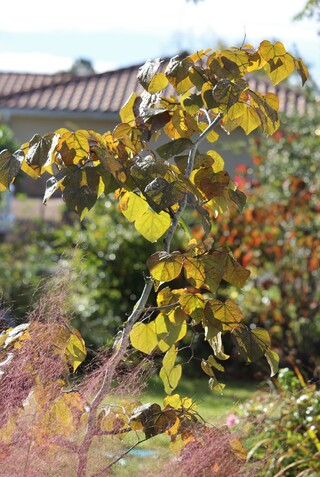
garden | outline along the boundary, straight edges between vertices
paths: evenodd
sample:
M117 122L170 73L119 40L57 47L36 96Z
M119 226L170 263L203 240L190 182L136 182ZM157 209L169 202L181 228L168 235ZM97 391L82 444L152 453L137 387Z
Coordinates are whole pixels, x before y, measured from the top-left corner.
M149 61L140 69L139 80L145 91L141 96L133 94L120 111L121 122L112 132L76 131L61 129L21 145L3 141L0 154L0 188L4 193L22 173L34 178L47 174L46 203L59 188L65 201L62 222L22 221L3 238L0 247L2 310L0 345L1 368L0 463L7 476L101 477L105 475L209 476L316 477L320 472L319 399L320 356L319 223L319 151L320 117L317 91L308 87L308 72L302 60L291 55L280 42L273 44L265 40L256 49L250 45L218 51L201 50L184 58L173 57L167 65ZM264 73L275 86L296 71L309 96L308 115L280 116L278 98L273 92L260 93L249 88L245 74ZM214 149L221 127L230 134L240 127L248 137L253 166L238 164L235 177L229 176L222 157ZM151 145L162 134L167 142L153 150Z

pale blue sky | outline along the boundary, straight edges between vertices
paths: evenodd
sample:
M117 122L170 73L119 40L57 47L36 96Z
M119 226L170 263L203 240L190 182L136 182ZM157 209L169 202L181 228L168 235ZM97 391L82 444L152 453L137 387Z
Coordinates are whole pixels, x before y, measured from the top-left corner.
M191 51L202 48L215 47L217 41L222 40L229 46L240 46L246 33L246 42L257 46L262 39L282 41L291 53L300 55L309 66L312 74L320 85L320 37L316 34L320 26L314 21L307 20L296 22L292 20L293 16L301 10L307 0L268 0L246 0L242 2L238 0L204 0L197 5L183 0L162 0L155 2L148 0L118 0L114 1L102 0L57 0L49 3L42 0L29 0L23 3L19 0L8 0L1 5L0 31L0 70L50 73L70 67L73 61L79 57L90 59L98 72L119 67L142 63L148 59L175 55L183 49Z

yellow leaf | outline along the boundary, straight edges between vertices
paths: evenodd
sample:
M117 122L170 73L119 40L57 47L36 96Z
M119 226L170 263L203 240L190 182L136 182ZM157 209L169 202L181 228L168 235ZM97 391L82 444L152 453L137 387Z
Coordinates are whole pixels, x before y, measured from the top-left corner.
M124 412L124 407L120 406L116 406L112 407L108 405L104 410L104 414L101 420L100 424L101 430L115 435L120 433L121 435L123 430L127 429L129 425L129 419L128 415Z
M87 159L89 154L90 149L88 139L81 132L75 131L77 132L67 132L62 135L59 139L56 149L60 154L63 161L66 165L74 164L78 164L79 162Z
M146 354L150 354L154 350L158 344L158 339L155 328L155 323L153 322L146 324L139 322L135 323L130 333L130 340L133 347L142 352Z
M302 59L294 59L295 67L302 80L302 87L307 80L309 76L309 73L307 68Z
M172 290L168 287L166 287L159 291L159 292L157 296L157 305L160 306L166 306L166 305L175 303L178 301L176 296L174 295Z
M185 312L189 315L191 315L198 310L203 310L204 306L204 302L201 294L195 293L186 292L182 294L181 295L179 301L181 306Z
M38 173L27 164L25 159L24 159L21 164L21 170L31 177L33 179L37 179L40 177Z
M162 367L159 374L163 382L165 392L170 395L177 386L180 380L182 373L182 368L180 364L175 366L175 362L178 351L174 344L167 352L164 357L162 361Z
M157 252L153 254L148 258L147 263L150 273L152 277L161 282L167 282L173 280L178 277L182 269L182 255L180 252L176 251L170 254L162 251L163 252Z
M158 73L153 76L148 86L148 91L150 94L154 94L166 88L168 84L169 83L167 78L164 73Z
M184 263L184 269L186 278L195 288L203 288L215 293L219 286L223 275L227 252L223 250L223 251L216 250L211 254L206 254L196 258L188 257Z
M218 152L213 150L210 150L205 153L214 159L214 163L211 166L214 172L215 173L219 172L223 170L225 165L224 160L222 157Z
M241 310L237 304L230 300L226 300L224 303L218 300L211 300L206 303L205 312L206 318L210 320L210 315L213 314L213 318L220 323L214 323L218 329L219 324L221 324L221 331L228 331L232 330L237 327L242 319L242 314Z
M149 207L147 201L143 199L137 194L133 192L125 192L121 197L119 203L119 207L122 214L126 217L129 222L133 222L146 211Z
M175 409L181 409L182 407L182 402L179 394L174 394L170 396L166 396L163 401L164 402L164 406L169 406Z
M120 111L120 117L122 122L125 123L130 123L128 124L135 122L135 116L133 112L133 106L136 99L136 95L133 91L130 96Z
M159 213L154 212L150 207L141 215L136 219L135 223L135 227L140 234L145 237L148 241L152 242L156 242L170 227L171 221L170 215L163 211Z
M189 443L195 440L193 436L189 434L187 437L181 436L183 435L178 435L169 445L170 450L175 454L178 455L180 454L182 449Z
M261 121L255 109L249 106L247 106L244 113L241 119L240 126L244 131L246 135L248 135L254 130L261 125Z
M8 445L12 443L13 436L16 429L16 422L14 417L10 416L7 421L5 425L0 428L0 442L3 444Z
M244 268L240 263L236 261L229 252L226 259L224 272L223 279L229 283L237 287L242 288L245 284L250 274L250 271Z
M273 45L268 41L266 40L261 43L259 47L259 51L261 55L266 61L264 68L267 74L273 83L275 85L288 77L294 70L295 65L294 60L291 54L287 53L282 43L277 42Z
M74 373L84 360L87 354L86 345L85 347L85 342L80 334L77 330L74 330L69 339L66 348L66 355L68 363L72 365Z
M278 373L279 363L280 358L278 354L276 352L269 349L265 354L265 356L270 367L271 373L270 375L271 377Z
M187 316L184 313L183 316L177 317L175 322L166 315L160 313L154 321L155 325L155 329L157 336L159 349L164 352L168 351L171 346L182 339L186 335L187 329L187 325L185 320ZM179 309L177 309L170 314L174 316Z
M233 104L233 105L229 107L227 111L227 115L231 120L236 119L240 117L244 114L247 107L245 103L240 101L238 101Z
M239 458L245 461L247 457L247 452L246 450L238 439L234 438L232 438L230 439L230 443L233 453Z

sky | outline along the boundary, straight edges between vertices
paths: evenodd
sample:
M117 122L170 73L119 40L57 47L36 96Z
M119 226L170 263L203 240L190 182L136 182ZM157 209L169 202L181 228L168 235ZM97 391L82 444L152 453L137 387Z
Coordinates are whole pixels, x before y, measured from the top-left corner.
M101 72L125 66L141 64L148 59L171 57L184 50L191 52L201 49L216 48L219 42L223 42L226 46L240 46L243 42L258 46L263 39L281 41L289 52L303 58L316 82L320 85L320 37L317 33L320 27L315 20L294 21L293 17L302 10L306 0L207 0L203 0L198 4L185 0L160 0L156 2L151 0L55 0L49 3L42 0L7 0L1 4L0 31L0 71L40 73L52 73L70 68L75 60L82 58L90 60L96 72Z

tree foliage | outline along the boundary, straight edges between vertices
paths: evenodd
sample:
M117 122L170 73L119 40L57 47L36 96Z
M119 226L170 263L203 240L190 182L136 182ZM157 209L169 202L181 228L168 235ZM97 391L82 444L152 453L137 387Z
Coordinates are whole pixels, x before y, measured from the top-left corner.
M77 477L87 475L89 452L93 439L100 434L123 435L130 431L143 432L146 439L163 432L169 435L176 449L199 441L197 430L202 427L191 399L173 394L182 374L182 367L179 361L179 344L188 329L202 331L213 352L201 362L202 369L209 378L209 388L221 392L224 385L217 380L217 372L224 369L223 362L230 358L225 352L223 342L225 334L232 335L235 353L249 363L265 357L270 365L272 374L276 373L278 357L271 349L270 337L265 329L248 327L243 323L241 310L233 300L217 300L217 293L223 283L242 288L251 273L237 261L228 245L215 245L211 237L212 219L228 208L244 209L245 197L224 169L224 161L210 145L219 139L218 125L228 132L240 127L247 135L259 127L267 136L279 129L278 98L273 92L261 93L250 88L245 76L262 69L275 86L296 70L304 83L309 75L303 61L292 56L280 42L273 44L266 40L255 49L251 45L219 51L201 50L184 58L174 57L165 65L160 60L150 61L140 68L138 78L145 91L139 96L133 93L120 111L121 122L110 132L99 134L90 130L71 131L64 129L34 137L13 154L6 151L0 152L0 181L2 189L7 189L21 170L35 179L47 172L51 175L43 198L46 203L57 189L61 189L67 206L83 219L101 194L113 193L118 201L120 211L149 242L156 242L163 238L163 244L147 261L147 274L143 291L114 346L109 360L100 369L99 377L85 401L82 393L63 394L43 408L43 381L36 369L32 374L36 386L35 399L45 422L52 422L52 413L61 419L61 439L65 444L72 419L76 428L79 414L86 423L82 439L71 448L79 456ZM113 406L103 408L102 403L111 388L116 372L130 344L140 353L162 357L160 374L167 397L162 408L155 404L125 403L118 409ZM57 343L62 375L67 363L73 372L85 355L82 338L65 323L61 331L63 342ZM185 251L172 250L172 241L178 227L188 228L184 213L189 208L199 216L204 234L202 238L191 238ZM10 333L14 334L19 355L30 343L30 330L7 330L3 336L5 345L4 354L11 348ZM188 285L184 289L171 286L181 273ZM167 142L153 150L152 146L161 133ZM156 292L156 306L150 306L148 301L152 291ZM5 440L10 441L10 421L6 420ZM200 153L199 148L205 142L207 153ZM93 475L101 475L109 469L109 465ZM26 371L34 370L32 364ZM60 387L65 386L66 377Z

